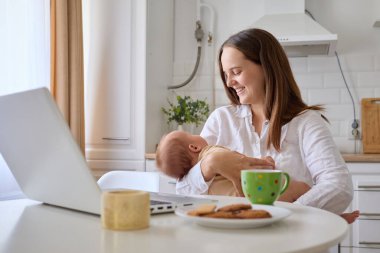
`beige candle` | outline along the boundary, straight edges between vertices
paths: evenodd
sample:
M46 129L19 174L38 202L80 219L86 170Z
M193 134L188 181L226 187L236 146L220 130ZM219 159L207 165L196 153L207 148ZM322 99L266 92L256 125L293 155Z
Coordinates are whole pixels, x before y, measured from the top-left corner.
M148 192L133 190L123 190L119 191L109 191L103 192L102 197L102 203L101 218L103 227L107 229L118 230L131 230L147 228L149 226L150 214L150 197Z

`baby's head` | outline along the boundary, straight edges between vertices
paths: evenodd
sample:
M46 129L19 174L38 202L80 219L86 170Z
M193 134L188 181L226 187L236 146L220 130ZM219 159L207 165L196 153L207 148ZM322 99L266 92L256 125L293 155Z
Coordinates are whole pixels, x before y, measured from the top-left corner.
M199 153L207 144L207 143L201 136L197 135L192 135L186 132L182 131L174 131L164 136L163 136L158 146L156 153L156 164L159 170L165 174L171 177L177 178L181 178L188 173L189 170L197 163L198 159Z

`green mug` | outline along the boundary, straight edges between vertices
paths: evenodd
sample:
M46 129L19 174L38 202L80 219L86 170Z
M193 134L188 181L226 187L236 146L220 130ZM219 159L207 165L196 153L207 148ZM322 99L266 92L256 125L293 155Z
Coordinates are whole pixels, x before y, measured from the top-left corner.
M264 170L242 170L241 175L242 189L245 196L252 204L259 204L272 205L278 198L287 188L289 184L290 180L289 174L280 170Z

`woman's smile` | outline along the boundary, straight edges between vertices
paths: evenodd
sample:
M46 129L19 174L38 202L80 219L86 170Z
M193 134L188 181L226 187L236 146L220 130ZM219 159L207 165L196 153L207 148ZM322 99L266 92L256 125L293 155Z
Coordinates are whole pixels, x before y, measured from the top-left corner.
M236 92L239 97L243 95L245 90L245 87L237 87L235 88L234 88Z

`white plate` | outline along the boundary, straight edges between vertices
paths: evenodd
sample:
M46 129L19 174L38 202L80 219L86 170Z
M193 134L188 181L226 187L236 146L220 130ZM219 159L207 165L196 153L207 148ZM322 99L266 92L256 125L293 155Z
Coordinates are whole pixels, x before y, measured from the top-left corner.
M232 219L212 218L193 216L188 215L187 212L195 208L194 207L178 208L175 210L175 214L189 221L191 221L203 226L221 228L254 228L259 227L266 226L281 220L289 216L292 212L285 208L275 206L263 205L252 205L252 209L260 209L268 211L272 216L271 218L253 219Z

